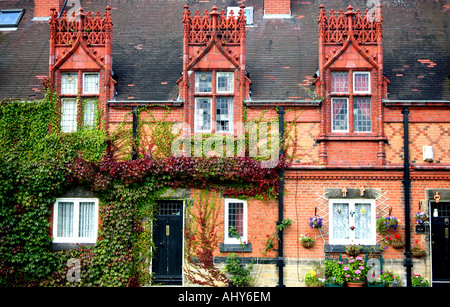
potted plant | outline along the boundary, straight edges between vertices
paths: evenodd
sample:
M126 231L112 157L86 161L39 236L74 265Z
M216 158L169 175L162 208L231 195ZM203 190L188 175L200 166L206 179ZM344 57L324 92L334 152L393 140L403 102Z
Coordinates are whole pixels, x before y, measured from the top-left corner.
M419 274L413 273L411 279L412 287L429 287L429 280L425 278Z
M422 242L418 240L415 240L415 242L412 248L411 247L411 252L414 257L420 258L426 254L426 252L422 245Z
M304 234L306 235L302 235L300 239L301 239L301 245L305 248L310 248L314 246L315 245L315 241L312 235Z
M325 260L325 287L343 287L344 281L344 275L343 262L336 260Z
M358 245L354 244L349 244L351 245L345 246L346 253L351 256L355 256L359 255L363 247L359 244Z
M395 249L399 249L404 247L405 243L399 234L397 234L393 237L389 236L386 237L386 239L390 245L394 247Z
M380 234L384 234L389 230L397 230L398 226L398 219L394 217L388 216L386 217L378 217L376 223L376 229Z
M347 287L363 287L369 267L365 263L362 257L358 256L355 258L349 256L348 264L344 266L343 271L344 269L344 278L346 282Z
M370 287L385 287L384 281L381 277L381 275L377 275L373 273L367 276L367 286Z
M399 275L394 273L387 270L383 270L380 276L381 281L383 281L385 287L400 287L400 279Z
M325 285L324 271L323 267L321 267L319 263L316 263L312 269L305 275L305 283L307 287L324 287Z
M415 215L416 223L419 224L428 224L429 217L427 213L425 212L417 212Z
M322 222L323 218L315 216L311 218L309 218L309 224L312 229L316 228L318 229L322 227Z

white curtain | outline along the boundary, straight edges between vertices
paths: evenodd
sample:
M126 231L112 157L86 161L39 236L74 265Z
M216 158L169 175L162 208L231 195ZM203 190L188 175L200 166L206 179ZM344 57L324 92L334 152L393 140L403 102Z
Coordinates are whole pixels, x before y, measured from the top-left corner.
M72 202L59 202L58 205L58 214L57 233L57 237L72 237L73 233L73 219L74 203Z
M354 221L355 225L355 239L371 239L371 231L372 227L371 222L371 203L355 203L355 217Z
M332 209L333 207L333 218L332 222L333 232L333 239L349 239L349 203L334 203Z
M94 237L95 219L95 213L94 215L95 203L93 202L80 202L79 207L79 237Z

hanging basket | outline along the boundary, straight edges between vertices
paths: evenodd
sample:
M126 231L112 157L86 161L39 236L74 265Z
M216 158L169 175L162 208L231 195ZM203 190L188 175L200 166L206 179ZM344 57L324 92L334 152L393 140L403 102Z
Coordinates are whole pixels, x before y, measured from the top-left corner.
M301 244L303 247L308 249L314 247L315 245L315 241L310 241L306 242L301 242Z
M426 251L425 250L415 251L413 249L412 253L413 257L419 258L423 257L426 253Z
M403 241L398 241L396 242L391 242L391 246L396 249L400 249L404 247L405 246L405 242Z
M352 256L356 256L360 254L360 250L354 250L346 249L346 254Z

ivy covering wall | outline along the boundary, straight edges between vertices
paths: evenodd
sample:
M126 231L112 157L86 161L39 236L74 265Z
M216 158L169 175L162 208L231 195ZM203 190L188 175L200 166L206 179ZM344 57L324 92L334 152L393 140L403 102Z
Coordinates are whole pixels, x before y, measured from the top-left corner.
M118 161L114 159L114 142L120 143L119 134L112 135L102 129L85 129L79 126L76 132L63 134L59 132L59 118L58 97L48 87L46 98L40 101L30 102L5 101L0 103L0 286L138 286L146 284L150 281L149 263L153 244L150 225L156 208L156 199L169 188L185 187L220 191L224 195L244 197L276 197L278 190L278 170L285 165L282 160L276 168L264 168L255 160L250 158L162 157L142 156L136 160ZM93 192L99 200L100 225L97 243L93 246L63 251L51 251L50 219L55 199L72 188L80 186ZM81 281L69 282L66 276L69 268L67 262L71 257L81 261Z

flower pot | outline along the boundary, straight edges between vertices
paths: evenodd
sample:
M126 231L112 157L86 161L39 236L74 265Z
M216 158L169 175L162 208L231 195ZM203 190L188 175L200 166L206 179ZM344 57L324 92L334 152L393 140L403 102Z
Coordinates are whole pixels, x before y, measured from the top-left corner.
M343 285L335 284L327 283L326 282L325 287L343 287Z
M384 283L380 284L372 284L368 283L367 286L368 287L385 287Z
M412 251L412 255L415 257L419 258L423 257L426 253L426 251L424 250L420 250L422 251Z
M365 282L346 282L346 286L349 287L363 287L364 283Z
M404 247L405 246L405 242L403 241L399 241L401 242L391 242L391 246L396 249L399 249Z
M315 241L310 241L306 242L301 242L301 245L305 248L313 248L311 247L315 246Z

